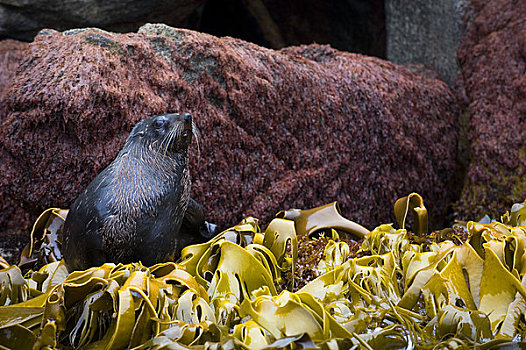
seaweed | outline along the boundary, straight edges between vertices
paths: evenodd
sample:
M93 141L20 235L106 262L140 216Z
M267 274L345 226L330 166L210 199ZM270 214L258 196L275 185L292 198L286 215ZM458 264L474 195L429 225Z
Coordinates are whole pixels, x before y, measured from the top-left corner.
M522 225L524 204L517 204L497 222L461 222L443 231L427 232L427 212L420 196L412 194L397 201L394 212L400 227L385 223L357 238L355 230L336 224L322 225L319 212L335 204L303 211L297 210L287 219L282 212L262 231L256 218L249 217L205 243L186 247L177 263L167 262L147 267L138 262L126 265L109 263L83 271L68 273L61 259L49 263L43 258L34 258L34 264L48 263L36 271L22 272L16 265L0 270L0 345L11 348L214 349L304 349L360 348L369 349L418 348L497 348L523 341L526 329L526 226ZM59 233L64 211L51 208L38 219L32 234L32 248L27 248L24 256L50 256L48 236ZM317 219L320 230L304 230L305 214ZM414 214L414 232L408 231L408 216ZM301 270L302 261L307 267Z

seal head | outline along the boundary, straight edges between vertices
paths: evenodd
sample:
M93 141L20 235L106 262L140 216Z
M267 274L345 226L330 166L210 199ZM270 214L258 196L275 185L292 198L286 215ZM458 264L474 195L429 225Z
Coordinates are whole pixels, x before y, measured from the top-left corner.
M180 229L188 206L191 182L188 167L188 147L193 137L197 137L197 130L190 114L166 114L150 117L138 123L133 129L115 160L97 176L74 202L67 217L64 228L62 249L66 264L70 270L84 269L93 266L98 266L106 262L127 263L140 261L147 266L174 258L182 248L178 241L185 243L199 241L199 232L185 231L181 233ZM201 211L200 215L189 215L193 217L204 218L200 206L192 201L193 210ZM202 223L192 223L191 227L201 227L204 223L204 219Z

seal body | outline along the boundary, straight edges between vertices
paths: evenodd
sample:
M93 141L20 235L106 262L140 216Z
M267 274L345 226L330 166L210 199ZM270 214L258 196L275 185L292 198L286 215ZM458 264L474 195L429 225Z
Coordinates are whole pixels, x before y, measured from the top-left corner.
M192 200L191 213L186 213L188 205L191 184L188 166L188 147L196 130L188 113L158 115L139 122L129 135L123 148L112 163L99 174L73 203L64 225L62 251L68 269L77 270L100 265L106 262L127 263L140 261L147 266L173 258L182 248L182 244L195 243L202 240L199 229L180 231L185 214L190 222L184 227L199 228L204 224L204 217L200 206Z

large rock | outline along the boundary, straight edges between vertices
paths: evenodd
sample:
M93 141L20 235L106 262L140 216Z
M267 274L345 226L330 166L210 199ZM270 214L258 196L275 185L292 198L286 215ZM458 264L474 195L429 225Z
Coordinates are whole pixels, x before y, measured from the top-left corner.
M466 9L469 5L470 0L443 0L439 1L419 0L385 0L387 42L387 58L398 64L421 63L436 70L441 78L449 84L453 83L459 71L456 58L456 51L461 41L464 24L463 19L466 13Z
M9 194L2 191L0 195L0 220L1 226L0 230L0 255L11 262L16 262L18 252L28 240L28 233L19 229L27 229L27 223L34 218L26 211L20 209L20 205L17 204ZM0 41L0 125L4 121L6 114L5 107L9 92L12 85L20 62L25 56L25 51L29 44L12 40ZM9 222L4 219L9 217Z
M234 224L247 215L254 215L266 222L279 210L294 207L306 208L338 200L346 216L370 227L391 220L392 204L399 197L416 190L425 198L435 223L440 222L451 195L449 187L455 165L456 133L456 108L454 98L445 83L413 75L404 68L376 58L340 52L329 47L314 45L274 51L231 38L219 38L186 30L180 30L161 25L146 25L136 34L117 34L94 30L39 35L27 51L7 100L7 115L0 128L0 196L14 200L10 205L33 220L47 206L67 207L85 187L115 156L134 124L147 116L170 111L192 112L201 131L200 158L194 147L191 158L194 197L203 204L210 219L223 227ZM1 209L0 228L31 222L13 222L14 214Z
M18 66L24 55L24 51L29 44L13 40L4 40L0 42L0 120L2 120L5 114L3 108L3 104L6 90L12 86L13 78L17 70Z
M526 1L500 0L491 1L477 0L473 2L473 20L458 51L458 56L462 69L462 78L458 92L459 97L464 98L467 106L467 113L470 118L469 133L471 160L464 189L457 207L457 217L462 218L476 218L488 214L493 217L499 217L515 202L522 202L526 197L526 29Z
M150 21L161 22L179 26L190 25L195 18L197 22L199 9L207 0L137 0L133 1L111 0L98 1L90 0L0 0L0 38L5 37L29 41L43 28L51 28L59 30L82 27L99 27L117 31L135 31L141 25Z

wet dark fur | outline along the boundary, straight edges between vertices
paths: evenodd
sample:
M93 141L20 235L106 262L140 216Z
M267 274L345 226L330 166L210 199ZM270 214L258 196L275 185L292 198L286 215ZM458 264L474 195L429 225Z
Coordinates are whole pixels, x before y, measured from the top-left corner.
M91 266L98 266L106 262L127 263L140 261L147 266L170 259L185 245L203 240L198 229L205 220L201 208L195 201L191 201L191 212L187 213L191 183L188 167L188 146L196 129L189 114L167 114L149 118L140 122L134 127L123 148L112 163L97 176L74 202L67 217L63 233L63 253L66 264L70 270L86 269ZM187 221L182 232L180 230L186 213Z

